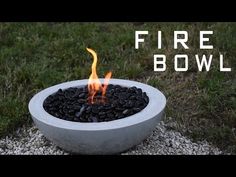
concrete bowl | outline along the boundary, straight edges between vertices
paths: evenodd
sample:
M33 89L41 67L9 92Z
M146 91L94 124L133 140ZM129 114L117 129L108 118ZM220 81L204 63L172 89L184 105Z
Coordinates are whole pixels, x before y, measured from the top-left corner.
M88 82L87 78L86 80L78 80L67 82L50 87L39 92L29 101L29 110L34 122L38 128L45 136L45 137L53 142L58 146L67 151L80 154L116 154L127 150L143 141L155 128L162 117L166 103L166 97L157 89L148 85L134 81L115 79L111 79L108 83L129 87L135 86L142 89L143 92L146 92L149 98L149 104L141 111L131 116L121 119L107 122L91 123L84 123L68 121L60 119L51 115L44 110L43 105L44 100L50 95L54 93L59 89L66 89L70 87L80 87L85 86ZM103 78L99 80L103 82Z

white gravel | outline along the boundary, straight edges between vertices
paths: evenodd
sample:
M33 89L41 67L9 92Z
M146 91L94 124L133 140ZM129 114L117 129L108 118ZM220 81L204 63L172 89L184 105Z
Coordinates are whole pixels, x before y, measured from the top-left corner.
M171 154L176 155L180 155L184 154L189 155L195 155L218 154L223 154L219 149L212 146L206 141L194 143L189 139L182 135L178 132L167 129L168 125L161 122L156 128L152 135L140 144L126 152L121 154L128 155L150 155L148 154L165 155ZM35 126L30 127L23 127L19 129L13 134L0 139L0 154L3 155L11 154L22 155L39 155L43 154L59 155L66 155L70 154L66 152L57 147L46 139Z

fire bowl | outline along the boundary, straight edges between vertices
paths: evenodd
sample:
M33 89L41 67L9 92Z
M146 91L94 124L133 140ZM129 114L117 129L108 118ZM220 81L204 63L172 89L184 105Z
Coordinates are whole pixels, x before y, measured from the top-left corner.
M149 103L143 110L133 115L121 119L105 122L88 123L74 122L60 119L51 115L44 110L43 105L44 100L50 95L58 91L58 89L66 89L70 87L81 87L87 85L88 81L87 79L83 80L79 80L62 83L45 89L36 94L29 102L29 110L34 122L38 128L45 136L48 139L55 143L56 145L65 150L73 153L84 154L114 154L122 152L142 142L155 128L162 117L166 103L166 97L157 89L148 85L139 82L119 79L110 79L109 84L114 84L129 87L135 86L142 89L142 91L146 93L149 98ZM105 80L99 79L103 82Z

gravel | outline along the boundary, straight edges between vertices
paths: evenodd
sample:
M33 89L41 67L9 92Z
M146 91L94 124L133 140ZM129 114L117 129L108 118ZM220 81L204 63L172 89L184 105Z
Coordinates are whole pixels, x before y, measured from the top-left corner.
M160 122L159 124L153 132L151 136L138 145L126 152L122 153L122 155L167 155L171 154L176 155L200 155L214 154L216 155L224 153L217 148L205 141L197 142L193 142L188 138L182 135L178 132L168 129L169 125L164 123L165 122ZM69 155L69 153L64 151L56 146L51 142L46 139L35 126L28 127L27 126L20 128L12 134L1 139L0 140L0 154L3 155L13 154L18 155Z

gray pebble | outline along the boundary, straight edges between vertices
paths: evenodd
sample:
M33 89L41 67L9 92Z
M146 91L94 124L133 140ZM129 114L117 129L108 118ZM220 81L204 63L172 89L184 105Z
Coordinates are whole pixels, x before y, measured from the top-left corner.
M150 136L140 144L121 154L124 155L150 155L161 154L165 155L170 154L175 154L179 155L186 154L192 155L215 154L220 154L224 153L217 148L212 146L206 141L198 142L193 142L188 138L182 135L178 132L167 129L168 125L161 121L159 124ZM23 127L19 129L11 135L6 136L0 139L0 155L8 154L29 155L53 155L51 154L60 155L68 155L69 153L64 151L57 147L51 142L46 139L35 126L30 127Z

